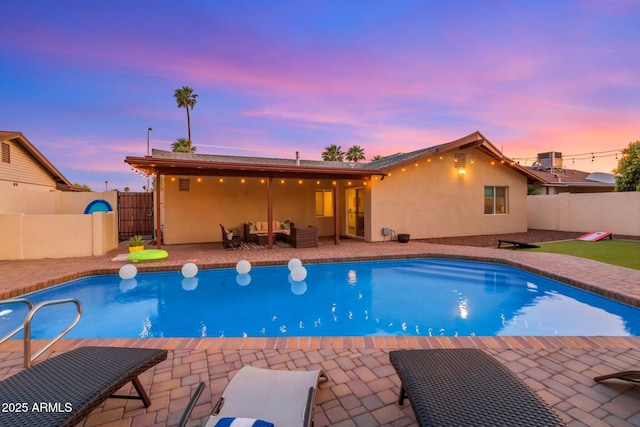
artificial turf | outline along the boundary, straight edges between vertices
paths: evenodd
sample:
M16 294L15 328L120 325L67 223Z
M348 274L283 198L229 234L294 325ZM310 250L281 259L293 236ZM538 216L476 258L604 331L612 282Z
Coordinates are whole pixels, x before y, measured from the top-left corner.
M594 260L624 267L640 270L640 241L619 240L615 240L604 239L596 242L580 241L576 240L538 244L541 248L525 249L529 251L544 252L570 255Z

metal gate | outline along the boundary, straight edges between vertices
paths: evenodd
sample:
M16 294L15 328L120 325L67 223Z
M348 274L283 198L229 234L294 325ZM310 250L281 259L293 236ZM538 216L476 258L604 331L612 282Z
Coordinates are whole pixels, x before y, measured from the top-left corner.
M119 231L119 240L123 241L134 235L153 236L153 220L154 216L153 201L153 193L149 192L118 192L118 199Z

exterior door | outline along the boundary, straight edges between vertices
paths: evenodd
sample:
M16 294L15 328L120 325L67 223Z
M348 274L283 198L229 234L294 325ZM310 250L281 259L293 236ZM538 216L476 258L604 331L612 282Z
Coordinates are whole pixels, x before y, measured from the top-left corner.
M346 223L347 227L346 234L349 236L364 238L365 225L364 223L365 219L364 202L364 188L350 188L346 190L346 198L347 218Z

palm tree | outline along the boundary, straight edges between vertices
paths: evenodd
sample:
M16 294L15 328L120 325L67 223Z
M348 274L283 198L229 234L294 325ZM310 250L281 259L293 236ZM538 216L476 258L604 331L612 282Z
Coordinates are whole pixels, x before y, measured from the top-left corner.
M374 161L381 160L383 157L382 156L378 154L378 155L373 156L370 160L370 161Z
M364 153L364 149L357 145L353 145L355 146L350 147L347 152L346 154L346 158L348 161L357 163L359 160L363 160L366 158Z
M341 146L333 144L325 148L325 151L321 154L323 161L336 161L343 162L345 153L341 150Z
M196 152L196 148L195 146L191 146L188 139L182 138L178 138L176 141L171 144L171 147L173 152L185 153L194 153Z
M183 86L183 87L174 91L174 96L176 100L178 108L185 108L187 113L188 127L188 151L185 151L191 153L191 144L190 121L190 117L189 108L193 109L196 103L196 99L198 95L193 93L193 89L187 86Z

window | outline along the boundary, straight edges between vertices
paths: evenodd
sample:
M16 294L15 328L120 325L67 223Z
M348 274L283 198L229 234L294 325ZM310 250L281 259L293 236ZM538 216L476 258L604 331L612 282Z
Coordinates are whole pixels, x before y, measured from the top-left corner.
M507 197L508 192L506 187L502 187L486 186L484 190L484 214L508 214Z
M10 145L6 143L2 143L2 149L1 154L2 162L5 163L10 163Z
M315 190L315 215L322 217L333 217L333 190Z

